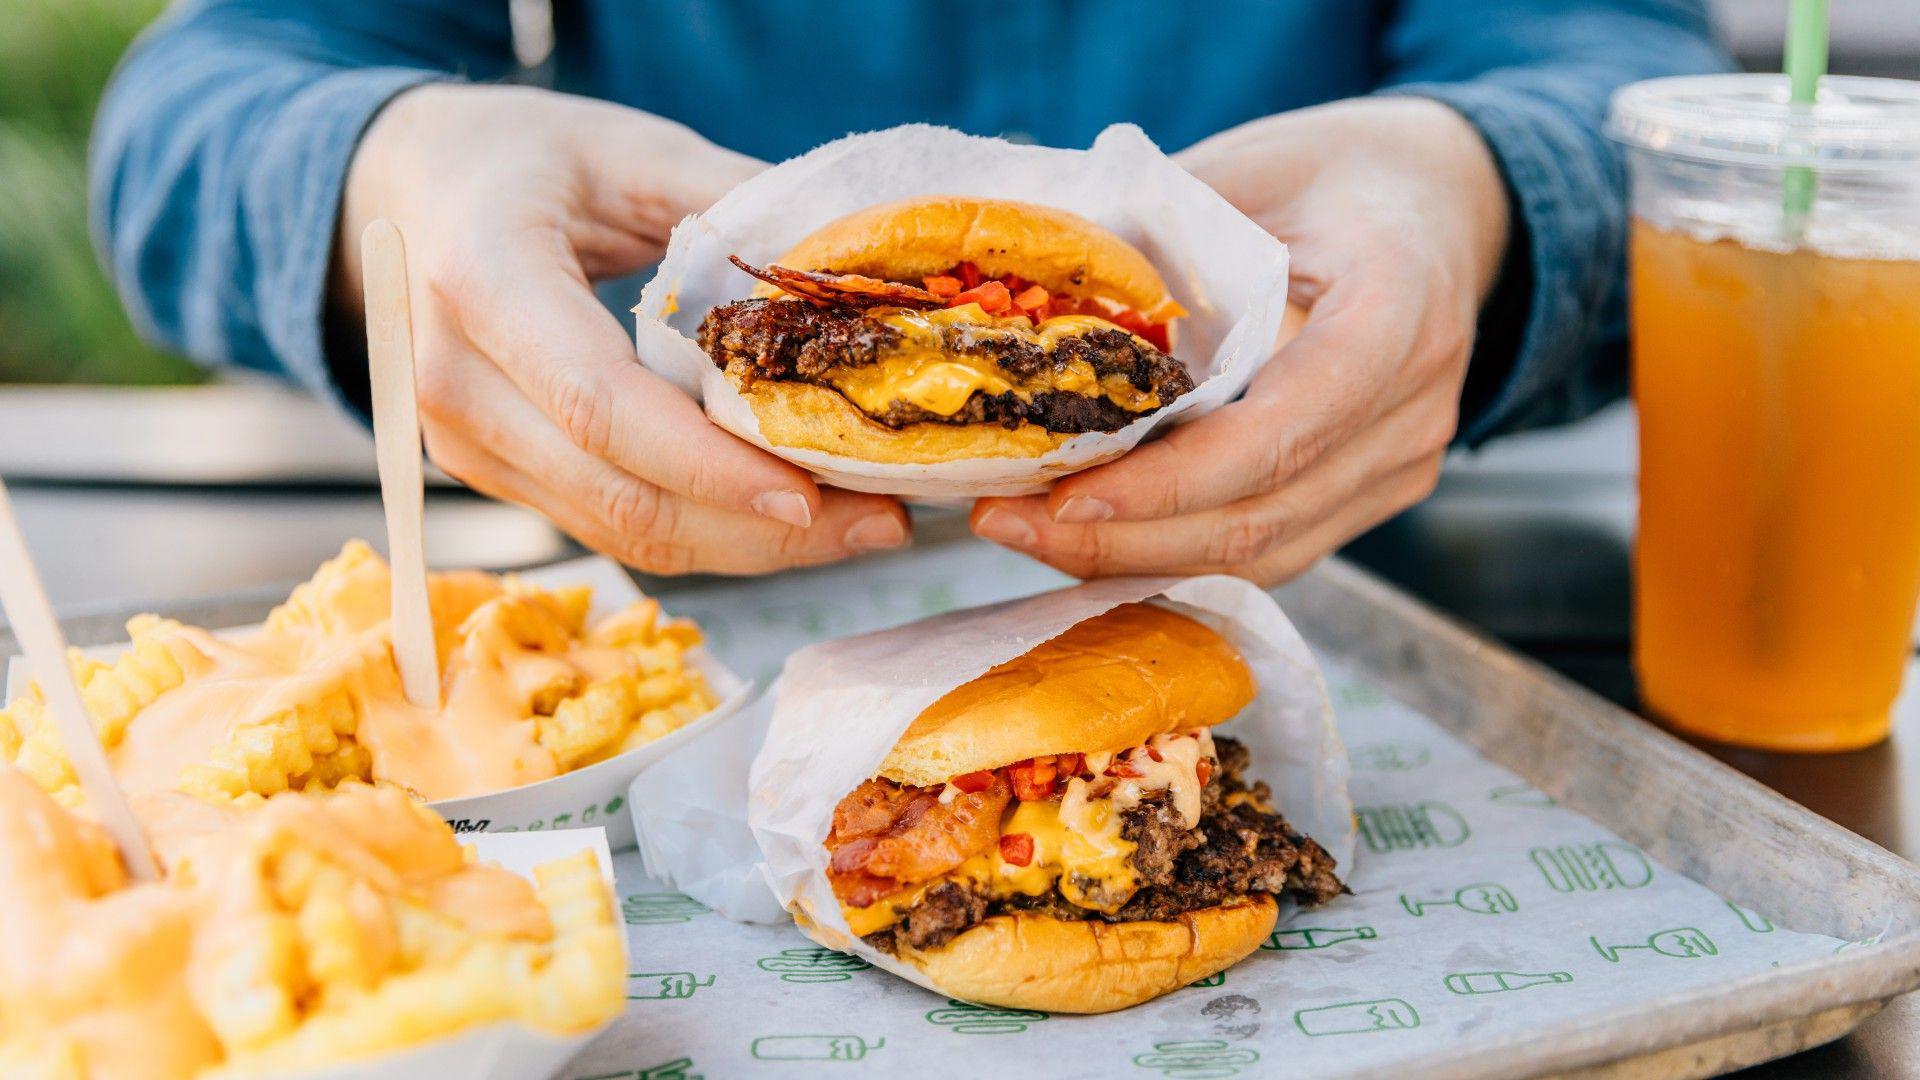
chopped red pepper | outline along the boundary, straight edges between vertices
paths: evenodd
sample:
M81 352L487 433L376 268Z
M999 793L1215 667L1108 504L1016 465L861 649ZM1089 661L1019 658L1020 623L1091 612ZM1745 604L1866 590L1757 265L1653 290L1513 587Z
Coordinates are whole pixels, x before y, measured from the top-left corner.
M960 293L963 287L962 282L959 278L947 275L933 275L923 278L923 284L928 291L943 298L950 298Z
M1051 295L1041 286L1035 285L1018 292L1012 299L1013 305L1032 317L1047 306Z
M1200 783L1203 787L1209 783L1213 773L1213 763L1211 759L1203 758L1197 762L1197 775Z
M950 782L962 792L968 794L974 794L985 790L993 784L993 772L988 769L955 776Z
M1155 747L1150 745L1146 748L1149 757L1156 762L1162 762L1164 759L1160 751Z
M1122 759L1114 762L1107 771L1108 775L1127 779L1144 777L1144 773L1129 761Z
M1034 852L1034 841L1030 834L1021 833L1003 834L999 839L999 848L1002 859L1012 865L1024 867L1030 865Z
M958 294L948 301L948 306L955 307L977 302L988 314L1002 314L1012 305L1012 295L1004 284L998 281L988 281Z
M1007 767L1008 778L1011 782L1015 798L1024 801L1041 801L1053 796L1057 771L1053 756L1042 756L1012 765Z
M977 266L970 261L964 261L955 270L965 288L970 289L979 285L982 281L983 277Z

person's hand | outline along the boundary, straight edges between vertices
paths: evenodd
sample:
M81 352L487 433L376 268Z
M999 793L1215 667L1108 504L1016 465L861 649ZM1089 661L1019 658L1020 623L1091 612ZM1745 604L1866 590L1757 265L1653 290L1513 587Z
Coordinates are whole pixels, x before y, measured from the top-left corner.
M480 491L537 508L586 544L646 571L752 573L837 559L861 550L902 545L908 536L905 510L892 498L819 489L808 474L712 425L697 403L637 363L628 329L596 300L590 281L635 271L660 257L672 226L763 166L718 147L682 126L631 109L533 89L428 85L402 94L371 124L351 163L337 245L335 299L359 312L359 236L369 220L386 217L400 227L408 250L423 438L429 457L445 471Z
M1065 478L1047 496L979 500L971 518L976 533L1080 577L1125 573L1234 573L1267 585L1294 576L1342 543L1430 494L1457 422L1458 404L1479 308L1493 286L1508 237L1507 199L1495 162L1474 127L1452 110L1427 100L1382 98L1336 104L1255 121L1202 142L1178 156L1182 164L1291 247L1291 299L1309 309L1304 328L1268 362L1241 399L1106 464Z

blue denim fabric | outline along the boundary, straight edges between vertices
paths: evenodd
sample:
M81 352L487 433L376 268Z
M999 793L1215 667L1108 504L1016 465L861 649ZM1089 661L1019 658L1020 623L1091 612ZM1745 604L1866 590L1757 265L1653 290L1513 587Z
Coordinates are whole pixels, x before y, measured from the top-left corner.
M875 0L556 0L552 85L662 113L742 152L776 161L846 132L920 120L1059 145L1084 145L1109 122L1135 121L1171 152L1239 122L1295 107L1376 92L1426 95L1459 111L1480 129L1498 158L1516 211L1513 251L1474 363L1461 435L1468 441L1588 412L1623 387L1623 174L1620 156L1599 134L1607 95L1619 84L1656 75L1727 68L1698 0L1286 0L1192 3L1157 0L1038 0L999 6ZM95 133L91 197L103 259L142 329L201 361L280 373L330 394L323 307L343 176L360 132L393 95L427 80L508 78L515 72L506 3L475 0L191 0L179 4L132 49L105 96Z

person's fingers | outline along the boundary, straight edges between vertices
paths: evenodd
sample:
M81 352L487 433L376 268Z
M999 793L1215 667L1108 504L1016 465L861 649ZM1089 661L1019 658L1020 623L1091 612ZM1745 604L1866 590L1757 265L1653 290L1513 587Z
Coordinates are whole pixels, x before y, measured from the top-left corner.
M471 355L438 359L431 367L448 369L460 390L423 399L423 429L430 456L448 472L486 493L528 505L546 514L585 543L647 570L664 574L696 569L735 573L763 572L789 565L818 562L906 543L909 525L905 510L897 501L883 496L834 491L822 499L809 527L798 527L756 515L707 506L666 491L572 445L515 387L483 358Z
M1427 384L1424 372L1389 377L1419 345L1425 299L1403 276L1384 269L1375 275L1338 282L1314 306L1301 330L1259 371L1243 398L1197 420L1174 428L1165 438L1138 447L1116 461L1075 474L1059 483L1048 496L1049 511L1062 523L1154 520L1218 507L1278 488Z
M974 510L974 531L1076 577L1086 578L1133 573L1229 573L1266 583L1289 577L1352 537L1429 494L1440 469L1438 456L1406 464L1370 481L1366 487L1332 503L1310 509L1307 502L1291 503L1286 496L1270 495L1222 510L1154 523L1113 523L1094 526L1052 527L1037 507L1038 497L993 501Z
M674 226L688 215L705 210L735 186L766 168L766 163L714 144L683 125L623 107L592 103L608 113L603 122L583 125L575 139L579 179L584 196L581 217L569 230L584 267L592 277L628 274L658 259Z
M559 233L530 233L491 256L432 272L428 285L451 310L465 339L493 361L576 447L670 491L718 507L752 512L803 528L821 508L819 490L805 471L750 445L711 423L695 401L638 363L626 332L591 292ZM422 397L459 397L462 387L441 385L423 375Z

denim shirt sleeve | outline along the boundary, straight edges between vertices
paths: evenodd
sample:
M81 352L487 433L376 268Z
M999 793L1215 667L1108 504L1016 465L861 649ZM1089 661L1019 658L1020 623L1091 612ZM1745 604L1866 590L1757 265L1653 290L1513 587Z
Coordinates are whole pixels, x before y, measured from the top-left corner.
M1625 387L1625 287L1626 183L1622 155L1601 133L1610 92L1629 82L1661 75L1728 70L1731 62L1712 34L1701 0L1597 0L1573 5L1560 0L1405 0L1380 40L1386 92L1426 96L1456 109L1478 128L1495 157L1509 190L1513 238L1499 284L1486 309L1463 400L1461 440L1476 445L1499 433L1577 418L1622 393Z
M110 84L94 128L89 198L101 255L134 320L146 334L208 364L240 366L287 376L317 392L333 396L322 340L330 258L347 166L361 132L385 103L409 87L462 74L497 76L512 63L505 3L254 0L179 4L135 45Z

